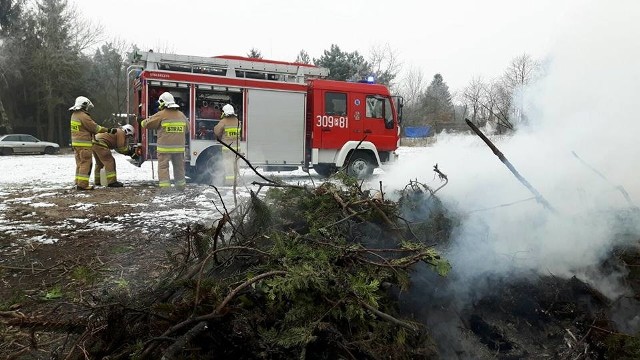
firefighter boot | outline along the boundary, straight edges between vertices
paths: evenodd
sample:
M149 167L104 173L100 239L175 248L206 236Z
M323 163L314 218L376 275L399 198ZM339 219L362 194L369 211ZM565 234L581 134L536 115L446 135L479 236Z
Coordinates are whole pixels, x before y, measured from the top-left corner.
M76 185L76 189L79 190L94 190L94 186L90 185L89 185L86 187L82 187L78 185L77 187Z
M109 187L123 187L123 183L119 182L120 181L116 181L107 185Z

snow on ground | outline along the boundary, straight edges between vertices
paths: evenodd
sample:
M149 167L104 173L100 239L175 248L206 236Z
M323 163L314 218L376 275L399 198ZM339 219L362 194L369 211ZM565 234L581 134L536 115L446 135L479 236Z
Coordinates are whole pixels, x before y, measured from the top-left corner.
M11 156L0 156L0 240L2 245L17 237L24 241L52 243L60 239L47 235L53 233L61 235L93 231L117 232L127 227L133 227L144 233L180 227L185 223L198 222L209 224L221 217L223 201L228 209L234 206L234 194L231 187L218 187L220 194L211 186L189 183L184 193L161 194L157 186L157 162L147 161L139 168L128 162L127 157L115 153L118 180L124 183L125 188L103 188L85 192L74 190L75 161L73 154L57 154L59 155ZM314 172L310 175L300 169L292 172L262 172L263 175L281 178L290 183L301 184L317 183L320 179ZM236 190L236 196L239 202L250 197L249 191L258 189L250 183L257 180L262 181L249 168L240 169L239 185ZM37 211L55 215L61 220L44 224ZM117 216L102 210L119 207Z

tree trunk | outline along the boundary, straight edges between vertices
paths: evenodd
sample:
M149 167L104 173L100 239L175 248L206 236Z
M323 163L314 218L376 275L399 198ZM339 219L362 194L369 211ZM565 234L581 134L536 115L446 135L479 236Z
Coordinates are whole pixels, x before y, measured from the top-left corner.
M53 96L53 88L50 83L47 86L47 92L48 96L47 103L47 127L46 131L47 137L46 136L47 141L54 141L55 131L55 100Z
M5 110L1 97L0 100L0 134L7 133L12 133L13 131L12 125Z

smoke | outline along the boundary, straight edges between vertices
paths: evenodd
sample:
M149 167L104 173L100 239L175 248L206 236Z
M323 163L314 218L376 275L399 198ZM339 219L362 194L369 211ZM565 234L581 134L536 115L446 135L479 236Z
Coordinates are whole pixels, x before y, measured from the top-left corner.
M609 2L585 2L568 17L559 29L553 50L545 60L545 76L524 91L528 126L520 128L514 136L493 138L494 142L512 164L546 199L558 212L554 213L543 208L476 135L439 134L435 146L424 149L408 149L397 166L384 174L381 179L389 191L403 187L409 179L416 179L436 188L441 184L430 169L436 164L449 178L449 183L437 194L448 207L462 214L462 222L445 252L453 267L454 288L461 298L470 291L488 287L493 278L538 275L577 276L612 298L617 298L626 291L619 285L618 274L602 274L594 270L614 247L639 238L640 226L638 212L628 200L640 205L640 139L640 116L637 109L640 97L640 68L636 59L640 58L640 31L636 24L640 6L631 1Z

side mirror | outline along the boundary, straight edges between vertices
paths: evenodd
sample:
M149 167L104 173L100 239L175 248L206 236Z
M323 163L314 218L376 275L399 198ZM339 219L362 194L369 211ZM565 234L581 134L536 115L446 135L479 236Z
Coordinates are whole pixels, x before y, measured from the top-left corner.
M401 124L402 120L404 101L402 96L392 96L392 98L396 107L398 122L399 126Z

